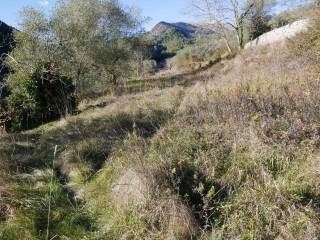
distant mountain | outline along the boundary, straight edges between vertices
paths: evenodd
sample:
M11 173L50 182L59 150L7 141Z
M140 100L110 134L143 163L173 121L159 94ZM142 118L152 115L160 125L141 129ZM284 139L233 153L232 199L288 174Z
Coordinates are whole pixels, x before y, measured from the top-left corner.
M152 57L157 63L161 63L166 59L174 56L178 51L191 44L193 44L197 36L202 35L209 35L214 34L214 31L204 27L193 24L181 22L175 23L159 22L152 30L146 33L146 37L152 41L153 47L151 53Z
M214 34L214 31L211 30L207 28L188 23L182 22L174 23L160 22L147 34L154 37L160 37L165 34L168 30L174 31L178 33L183 35L186 38L193 38L197 36L198 35L207 35Z

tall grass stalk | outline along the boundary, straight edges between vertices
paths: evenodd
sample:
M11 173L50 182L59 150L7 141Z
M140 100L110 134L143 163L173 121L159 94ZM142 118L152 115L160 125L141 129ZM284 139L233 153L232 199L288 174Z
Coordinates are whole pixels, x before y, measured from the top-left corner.
M54 152L54 156L52 162L51 176L50 183L49 194L48 207L47 224L47 235L46 239L49 240L50 240L50 222L51 208L52 190L53 181L54 173L54 165L56 157L58 147L59 146L55 145ZM51 238L53 239L56 237Z

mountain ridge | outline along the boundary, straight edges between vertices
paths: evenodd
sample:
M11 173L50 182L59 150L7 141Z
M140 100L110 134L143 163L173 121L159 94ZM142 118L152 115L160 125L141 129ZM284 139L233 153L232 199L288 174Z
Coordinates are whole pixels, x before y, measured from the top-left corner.
M161 21L155 25L148 33L149 35L158 36L162 34L166 31L170 29L174 30L183 35L184 37L188 38L192 38L197 36L198 35L208 35L213 34L215 33L211 29L200 26L195 25L190 23L182 22L171 23L163 21Z

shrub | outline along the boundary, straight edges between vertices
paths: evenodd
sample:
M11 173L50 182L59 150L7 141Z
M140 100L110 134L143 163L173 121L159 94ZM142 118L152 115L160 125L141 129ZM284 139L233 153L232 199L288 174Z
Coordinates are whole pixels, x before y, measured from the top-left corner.
M7 117L7 112L5 104L5 102L1 103L1 100L0 103L0 130L3 129L5 129L5 127L7 123L8 118Z
M183 48L186 43L186 39L185 39L184 35L174 30L170 29L169 29L164 33L163 40L164 44L168 53L175 53L179 50Z
M155 60L146 60L144 61L143 61L142 65L143 75L154 74L156 72L157 68L157 64Z
M269 16L259 16L253 15L255 16L252 16L248 25L249 39L252 40L257 38L263 34L271 30L271 28L268 23L269 19Z
M17 73L13 75L9 82L12 91L11 95L7 98L10 123L9 127L15 130L27 129L49 121L54 120L68 113L72 113L76 107L76 103L74 94L75 88L72 83L72 80L57 73L54 65L49 63L39 64L36 69L32 74Z
M196 70L200 67L205 67L212 64L212 63L216 63L220 61L221 59L227 55L227 51L228 50L223 47L209 45L191 46L187 47L179 51L173 60L172 64L180 69L189 69L191 68Z

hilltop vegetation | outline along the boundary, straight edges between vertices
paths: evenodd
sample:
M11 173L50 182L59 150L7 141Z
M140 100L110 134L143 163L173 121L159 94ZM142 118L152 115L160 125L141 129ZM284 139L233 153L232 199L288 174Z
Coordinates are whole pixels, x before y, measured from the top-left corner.
M204 36L212 36L214 33L214 31L207 27L207 28L186 23L181 22L177 23L160 22L150 31L146 33L146 38L150 43L152 49L151 52L150 58L156 61L161 67L161 62L165 61L168 58L175 56L178 51L195 44L196 38Z
M43 123L53 120L75 111L75 100L73 95L75 91L79 99L89 95L102 85L110 85L117 86L125 79L132 75L137 62L135 60L140 56L140 41L136 36L140 30L140 17L125 9L116 1L91 1L74 0L70 1L59 1L52 14L48 15L41 11L33 8L25 8L21 13L22 20L21 32L16 32L15 37L16 46L10 54L4 65L13 73L7 78L6 85L11 92L1 107L0 126L9 130L21 130L31 128Z
M70 0L61 2L54 18L56 25L44 20L39 12L30 9L25 12L27 30L17 34L17 48L12 52L13 59L19 59L18 63L8 62L14 72L6 82L11 91L6 104L6 110L12 110L10 117L11 132L0 132L0 239L8 240L61 239L100 239L200 239L317 239L320 235L320 137L319 93L320 20L319 11L313 11L310 29L290 40L265 47L244 50L238 49L236 38L230 54L222 39L207 36L196 40L196 45L182 49L192 55L202 53L197 62L213 61L197 71L157 79L133 80L137 70L126 66L136 67L144 61L150 47L144 38L137 39L137 26L130 21L141 17L131 15L113 1L91 1ZM108 16L115 38L111 38L112 45L99 41L112 31L97 24ZM121 45L118 61L129 60L123 65L109 62L101 55L117 53ZM112 67L128 72L116 76L116 84L107 72ZM85 58L88 67L79 73L80 55L93 52ZM75 25L80 36L86 35L85 39L61 31ZM70 51L72 63L68 63L63 51L69 44L75 44ZM80 5L91 2L89 14L79 11ZM83 49L83 41L89 45L94 42L98 48ZM90 11L101 14L92 24ZM27 54L36 49L34 60ZM56 45L57 35L64 45ZM77 28L83 24L87 32ZM30 41L35 36L40 37L36 42ZM133 54L127 60L127 50ZM92 26L98 27L100 31L92 30ZM43 43L44 35L48 41ZM48 56L45 51L52 50ZM142 60L137 64L134 59Z
M206 1L200 0L194 0L195 10L201 16L205 16L203 20L212 21L217 21L222 23L221 25L207 24L205 29L209 29L209 31L199 31L200 33L192 44L186 44L179 50L175 54L168 67L179 70L194 69L199 69L208 67L222 59L234 56L238 51L239 47L242 48L246 42L254 40L263 34L269 31L294 22L298 20L305 19L312 16L315 8L315 3L308 1L304 4L298 4L294 1L287 1L293 6L279 13L275 13L273 10L281 6L282 1L275 1L253 0L241 2L244 6L229 6L231 1L218 1L210 8L206 8ZM234 31L229 26L240 20L242 25L236 28L241 30L241 47L239 41L239 36L236 36ZM229 17L240 11L247 14L243 15L243 19L237 19L234 22L230 22ZM215 13L218 15L216 19L211 19ZM224 18L228 19L225 22ZM228 9L224 11L221 9ZM215 10L215 4L217 5Z

